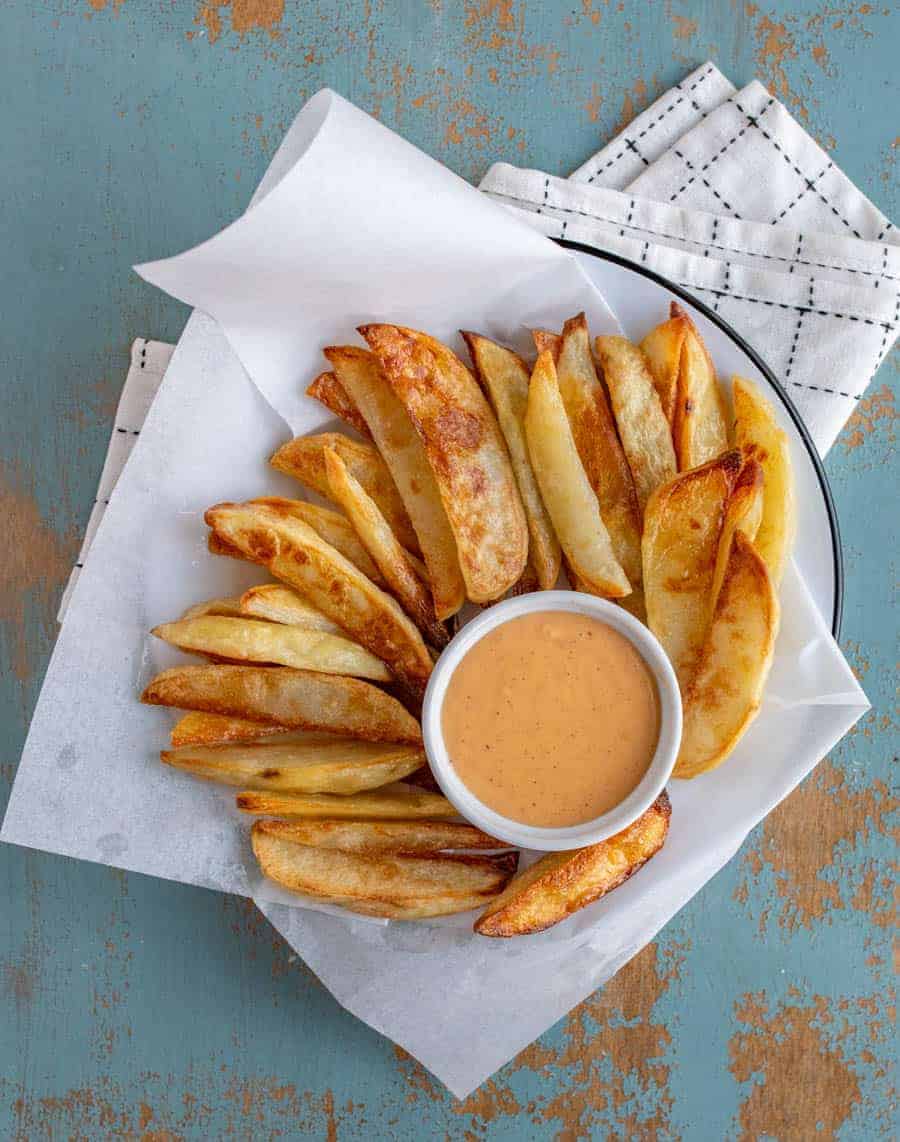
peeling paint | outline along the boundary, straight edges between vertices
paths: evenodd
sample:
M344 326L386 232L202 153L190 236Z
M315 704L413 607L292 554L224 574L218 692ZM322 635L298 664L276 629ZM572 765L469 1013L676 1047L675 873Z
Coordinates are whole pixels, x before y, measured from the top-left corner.
M273 40L278 37L281 23L284 13L284 0L208 0L199 6L195 19L195 23L205 28L210 44L215 44L223 32L223 13L227 11L231 30L242 38L252 31L266 31Z
M840 437L840 442L846 453L853 452L870 441L875 434L879 434L888 447L892 447L896 442L895 423L898 417L893 390L885 383L869 395L861 398L849 419Z

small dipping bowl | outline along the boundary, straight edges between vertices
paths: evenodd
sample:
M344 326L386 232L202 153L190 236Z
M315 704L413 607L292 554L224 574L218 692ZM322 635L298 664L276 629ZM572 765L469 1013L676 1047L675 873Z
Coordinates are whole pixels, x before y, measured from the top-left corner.
M463 817L486 832L509 844L540 851L562 851L597 843L625 829L655 801L671 775L677 757L682 731L682 706L678 683L667 655L651 631L620 606L581 592L554 590L522 595L496 604L465 625L444 650L433 669L425 694L422 715L424 744L430 766L443 793ZM442 706L453 672L474 645L489 632L511 620L533 613L566 611L598 620L624 636L641 656L656 681L660 718L659 734L655 753L642 780L623 801L603 814L582 823L560 827L537 827L503 816L481 801L461 780L448 753L442 729Z

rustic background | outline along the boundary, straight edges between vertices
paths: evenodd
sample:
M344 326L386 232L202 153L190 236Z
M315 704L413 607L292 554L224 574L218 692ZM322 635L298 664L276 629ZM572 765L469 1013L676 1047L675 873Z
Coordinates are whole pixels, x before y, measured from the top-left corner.
M894 360L885 365L827 461L844 536L847 588L842 644L875 706L853 734L748 841L741 853L612 984L574 1012L464 1103L455 1103L416 1063L341 1009L250 906L236 899L13 848L0 850L0 1136L12 1138L264 1138L305 1134L326 1138L876 1138L892 1134L892 1034L890 774L894 737L891 539L896 527ZM879 3L551 2L192 0L6 0L0 4L0 39L6 46L1 122L4 147L3 413L0 417L0 508L6 543L0 561L0 809L6 798L54 638L56 604L88 516L132 337L178 338L187 311L135 278L129 264L180 250L209 235L241 210L302 100L327 83L468 178L477 179L494 158L567 174L665 87L710 57L739 85L758 75L866 192L896 218L896 11Z

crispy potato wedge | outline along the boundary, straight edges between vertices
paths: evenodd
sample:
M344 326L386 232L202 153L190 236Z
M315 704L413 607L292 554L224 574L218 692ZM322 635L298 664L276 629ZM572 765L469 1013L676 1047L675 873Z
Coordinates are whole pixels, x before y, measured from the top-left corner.
M604 390L596 374L585 315L581 313L566 322L563 328L557 363L558 385L577 450L589 482L597 498L602 518L610 536L613 550L633 588L640 584L642 572L641 559L641 513L630 468L618 436L614 419Z
M393 854L366 855L302 845L265 830L259 824L251 832L252 848L264 875L288 889L306 896L338 904L352 911L398 919L418 919L466 911L478 907L501 891L514 871L518 854L508 853L491 856L452 856L442 855L412 856Z
M266 667L235 665L192 665L169 669L156 676L141 695L144 703L223 714L252 721L274 723L286 728L320 730L368 740L420 744L422 731L416 721L397 700L371 684L354 678L321 674L284 667Z
M728 503L742 463L741 453L735 449L693 471L681 474L655 491L647 505L643 536L644 588L648 624L667 652L683 689L692 674L708 627L710 597L720 537Z
M344 515L331 509L307 502L280 497L260 497L248 502L271 506L278 511L295 517L314 529L324 540L338 551L374 583L382 588L386 585L378 568L361 542L352 524Z
M533 564L529 559L519 579L507 593L507 597L516 597L520 595L532 593L542 589L546 589L542 585Z
M648 625L647 618L646 601L643 588L637 588L629 595L617 601L621 606L641 622L645 625Z
M209 553L214 555L233 558L244 561L260 563L260 559L252 559L237 548L229 544L216 534L211 532L207 538L207 546Z
M211 745L254 740L271 737L286 741L292 738L293 732L278 724L261 722L202 711L189 711L173 726L170 736L172 748L191 745Z
M332 674L348 675L379 681L390 681L392 676L384 663L362 647L341 636L250 618L237 618L207 615L157 626L151 633L163 640L186 651L213 655L232 661L244 661L280 665Z
M308 395L316 399L337 417L353 428L365 438L371 439L371 434L365 419L362 415L351 397L334 372L322 372L308 387L306 391Z
M530 375L522 359L510 350L478 334L463 331L462 335L468 345L477 377L486 391L506 441L526 516L529 532L529 559L541 589L553 589L559 576L561 560L560 545L542 498L529 457L524 425Z
M735 418L735 443L762 465L764 476L762 516L755 540L756 548L766 563L775 584L780 583L789 557L796 530L796 510L793 474L787 435L778 427L772 407L751 382L743 378L734 377L732 389Z
M708 633L703 646L696 671L685 692L682 742L673 776L689 779L716 767L727 758L758 712L772 659L779 622L778 599L766 564L741 530L733 532L727 568Z
M343 634L342 629L290 588L278 583L269 583L250 588L240 597L240 613L247 616L332 634Z
M696 326L676 303L672 303L673 317L681 318L688 323L680 360L674 416L672 422L672 432L679 471L684 471L697 467L718 455L728 447L728 430L723 397L710 356Z
M740 530L752 542L756 536L762 516L764 481L762 466L754 459L747 459L741 468L728 499L717 552L714 574L709 594L709 622L712 617L730 557L732 536L736 530Z
M294 817L375 820L391 819L410 820L419 818L454 820L458 815L452 804L441 795L409 784L398 782L378 789L345 796L322 794L303 794L247 791L238 794L236 802L238 808L250 814L290 818Z
M261 558L272 574L294 588L386 665L414 694L422 694L432 669L432 660L419 632L394 599L374 584L303 521L270 505L252 504L243 505L225 504L209 509L206 514L207 523L230 543L238 546L253 558Z
M394 325L374 324L361 326L359 330L379 360L389 384L406 409L424 445L456 542L459 561L469 600L480 603L498 599L520 578L527 557L528 531L524 511L503 436L479 386L465 365L444 345L423 333Z
M342 384L363 416L392 476L416 533L427 570L437 618L442 621L457 613L465 601L465 586L460 567L455 538L423 444L405 408L388 383L375 356L368 351L355 346L335 346L323 350Z
M642 512L652 492L675 475L677 470L671 430L665 415L646 360L640 349L622 336L600 336L595 341L595 349L602 368L623 449L630 467L640 508Z
M421 820L378 821L303 819L289 821L262 819L253 826L257 831L300 844L324 849L375 855L386 853L413 855L455 850L503 850L511 847L470 824L460 822Z
M208 615L238 617L242 614L239 597L231 598L216 598L195 604L185 610L181 617L183 620L187 620Z
M340 456L329 448L326 452L326 465L333 498L345 511L363 544L403 609L433 645L442 648L449 642L449 632L436 618L432 596L375 503L349 471Z
M616 598L627 595L631 588L627 577L617 560L595 496L579 458L557 382L552 355L545 351L538 357L530 384L525 423L529 455L546 505L569 566L580 584L595 594Z
M562 340L561 335L551 331L540 329L531 330L532 338L537 354L547 351L551 353L554 359L554 364L558 361Z
M680 364L683 344L689 328L689 323L684 313L680 311L653 329L640 342L640 347L646 358L666 420L672 425L674 420Z
M377 448L370 443L355 441L340 433L321 433L295 438L280 447L270 459L270 464L279 471L291 476L326 498L330 495L324 460L324 449L329 446L339 453L354 475L376 502L402 544L419 554L418 541L405 507L388 469Z
M426 762L422 747L337 738L332 735L307 733L294 735L290 743L280 740L213 746L190 746L161 752L161 760L166 764L199 777L247 789L310 793L349 794L376 788L398 781L414 772Z
M478 934L494 937L509 937L535 933L551 927L576 911L596 901L625 882L662 848L668 832L671 810L668 796L664 791L650 808L623 831L598 844L577 850L549 853L512 879L503 893L479 917L473 927Z

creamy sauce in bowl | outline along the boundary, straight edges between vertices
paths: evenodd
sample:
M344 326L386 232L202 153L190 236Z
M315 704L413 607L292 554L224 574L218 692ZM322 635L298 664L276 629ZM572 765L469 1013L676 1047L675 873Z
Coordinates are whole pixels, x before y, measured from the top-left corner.
M488 631L462 658L449 680L441 711L441 728L451 763L460 779L483 804L511 820L538 827L563 827L591 821L620 804L640 783L652 762L660 734L660 703L654 674L630 640L602 621L583 614L557 610L520 615Z

